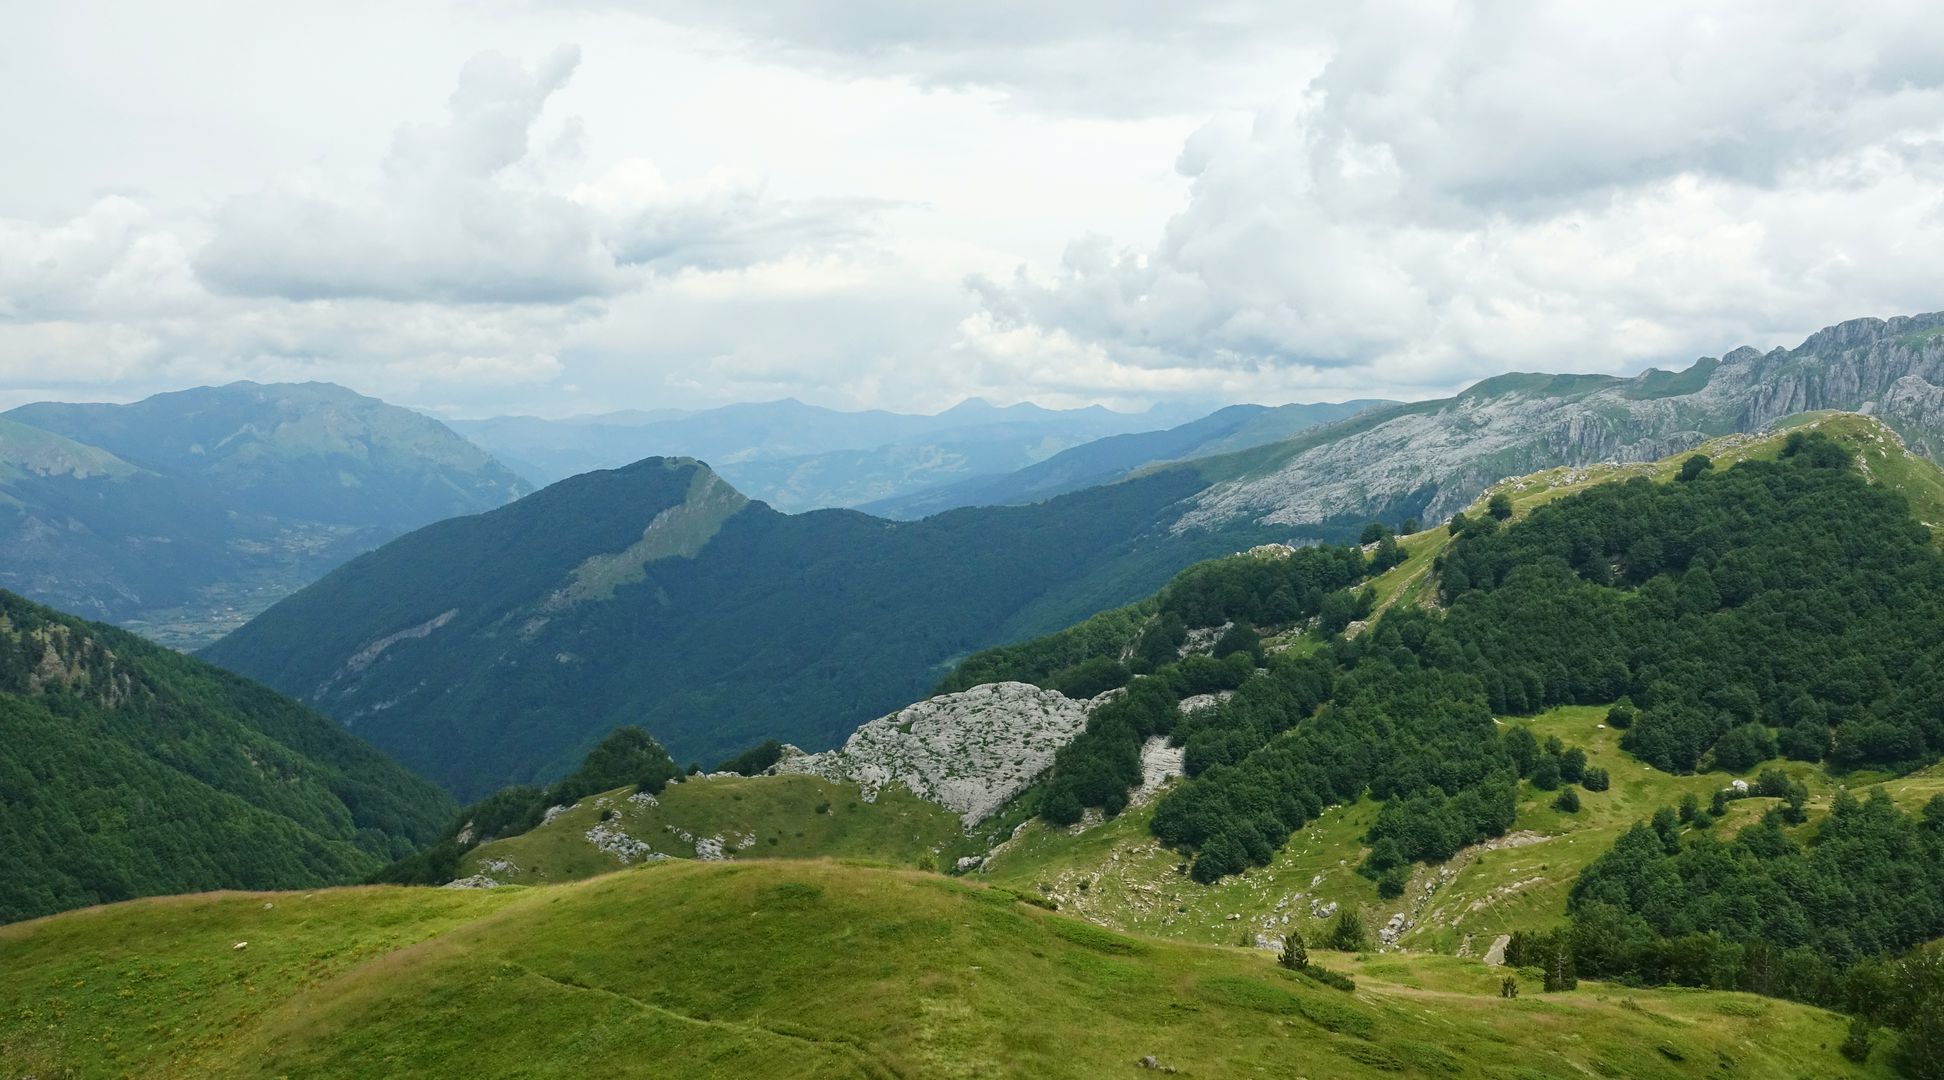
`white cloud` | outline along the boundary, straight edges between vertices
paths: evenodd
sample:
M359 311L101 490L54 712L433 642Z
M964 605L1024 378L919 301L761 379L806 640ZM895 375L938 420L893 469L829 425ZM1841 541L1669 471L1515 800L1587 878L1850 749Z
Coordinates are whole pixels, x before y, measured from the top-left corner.
M234 295L302 300L353 297L458 303L551 304L615 294L641 284L632 266L658 273L735 269L809 249L857 242L869 236L874 203L864 200L778 201L749 182L682 190L663 183L651 162L627 160L579 192L558 192L543 185L549 162L533 154L529 138L549 98L565 87L580 62L580 49L565 45L531 69L499 53L482 53L464 65L444 124L409 124L398 129L379 186L348 198L284 184L229 200L215 217L215 236L196 258L197 271L214 289ZM569 123L550 147L555 154L574 155L585 136L579 124Z
M1161 397L1285 400L1438 393L1505 368L1628 371L1749 344L1786 344L1828 321L1944 307L1932 283L1944 279L1944 22L1914 2L1642 4L1621 8L1449 1L1325 6L1232 0L1196 5L1121 0L953 5L813 0L384 4L361 0L319 15L213 0L194 17L85 0L23 12L0 38L0 65L32 92L0 99L12 167L0 173L0 398L128 396L222 378L330 378L385 396L486 412L699 404L789 394L838 405L936 407L961 396L1140 405Z
M1343 25L1332 62L1300 96L1256 113L1250 125L1213 121L1187 140L1177 166L1192 184L1187 203L1152 242L1125 246L1091 235L1074 241L1057 268L1024 267L1009 279L972 276L985 316L967 327L972 346L1015 354L1036 338L1050 356L1088 348L1124 370L1199 371L1213 383L1260 380L1292 388L1329 384L1407 395L1452 387L1508 368L1629 371L1750 342L1779 345L1838 318L1938 308L1943 274L1944 67L1917 62L1944 47L1938 22L1919 5L1889 7L1868 21L1829 9L1642 7L1595 22L1565 8L1453 4Z
M1326 23L1310 6L1270 0L1217 0L1193 5L1156 0L992 0L976 4L909 3L896 0L759 0L724 4L707 0L649 0L614 7L727 33L761 57L832 73L907 78L927 87L984 89L1027 107L1120 118L1203 113L1210 109L1248 105L1311 74L1327 43Z

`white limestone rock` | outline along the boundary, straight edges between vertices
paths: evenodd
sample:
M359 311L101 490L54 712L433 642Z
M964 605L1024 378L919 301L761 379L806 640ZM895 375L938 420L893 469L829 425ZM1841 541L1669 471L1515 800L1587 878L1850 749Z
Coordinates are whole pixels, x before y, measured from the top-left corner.
M1130 796L1130 806L1140 806L1152 799L1169 779L1184 775L1185 748L1170 746L1167 737L1151 736L1143 745L1141 755L1142 781Z
M954 811L970 829L1036 780L1051 765L1055 752L1073 740L1085 726L1087 706L1057 692L1017 682L989 684L920 702L861 726L839 750L809 755L788 746L771 773L802 773L858 783L869 800L885 784L900 783L919 796Z
M597 848L615 857L625 866L639 861L666 857L654 852L648 844L635 838L619 828L615 822L604 820L598 822L584 834L586 839Z

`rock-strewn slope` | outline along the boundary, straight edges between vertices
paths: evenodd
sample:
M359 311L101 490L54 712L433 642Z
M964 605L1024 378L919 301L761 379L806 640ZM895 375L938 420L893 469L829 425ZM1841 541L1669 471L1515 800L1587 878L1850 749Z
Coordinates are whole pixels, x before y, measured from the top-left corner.
M861 726L839 750L807 755L790 747L771 772L809 774L859 783L868 792L889 783L900 783L914 793L956 812L967 827L977 824L1036 780L1051 764L1056 751L1071 741L1085 726L1088 706L1059 693L1022 683L1011 682L984 685L920 702Z

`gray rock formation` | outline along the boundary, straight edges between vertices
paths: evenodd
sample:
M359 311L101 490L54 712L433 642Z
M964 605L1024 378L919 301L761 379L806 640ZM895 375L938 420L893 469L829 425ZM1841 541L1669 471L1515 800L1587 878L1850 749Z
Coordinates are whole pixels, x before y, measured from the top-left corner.
M1859 319L1821 330L1794 349L1736 349L1720 359L1704 358L1685 372L1650 371L1632 380L1593 375L1504 375L1478 384L1454 398L1377 410L1283 443L1256 468L1196 495L1174 530L1218 527L1243 521L1289 526L1296 537L1325 522L1411 514L1436 522L1463 508L1499 479L1566 465L1653 460L1683 451L1713 436L1762 430L1782 418L1805 411L1840 410L1874 413L1902 435L1913 450L1935 460L1944 459L1944 312L1889 319Z
M1086 705L1056 692L1021 683L995 683L933 698L862 725L839 750L809 755L789 746L771 773L804 773L857 783L872 797L881 786L894 782L957 813L968 828L987 817L1037 779L1051 764L1055 753L1085 728Z

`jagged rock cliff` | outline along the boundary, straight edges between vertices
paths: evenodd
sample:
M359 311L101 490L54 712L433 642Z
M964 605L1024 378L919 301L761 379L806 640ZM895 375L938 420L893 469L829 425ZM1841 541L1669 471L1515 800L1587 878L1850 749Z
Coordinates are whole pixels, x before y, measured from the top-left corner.
M956 812L967 827L977 824L1037 779L1051 764L1056 751L1071 741L1086 724L1087 704L1025 683L1009 682L983 685L923 701L863 725L838 750L809 755L789 746L771 773L804 773L857 782L868 792L889 783L900 783L916 794Z
M1888 319L1859 319L1821 330L1794 349L1735 349L1718 360L1706 357L1684 372L1650 371L1638 377L1507 375L1485 381L1450 399L1406 406L1357 418L1290 443L1237 476L1196 495L1174 529L1219 527L1245 520L1292 527L1294 531L1348 518L1414 515L1437 521L1462 508L1498 479L1562 465L1653 460L1683 451L1712 436L1763 429L1783 417L1814 410L1848 410L1879 415L1920 452L1937 460L1944 441L1944 312Z

